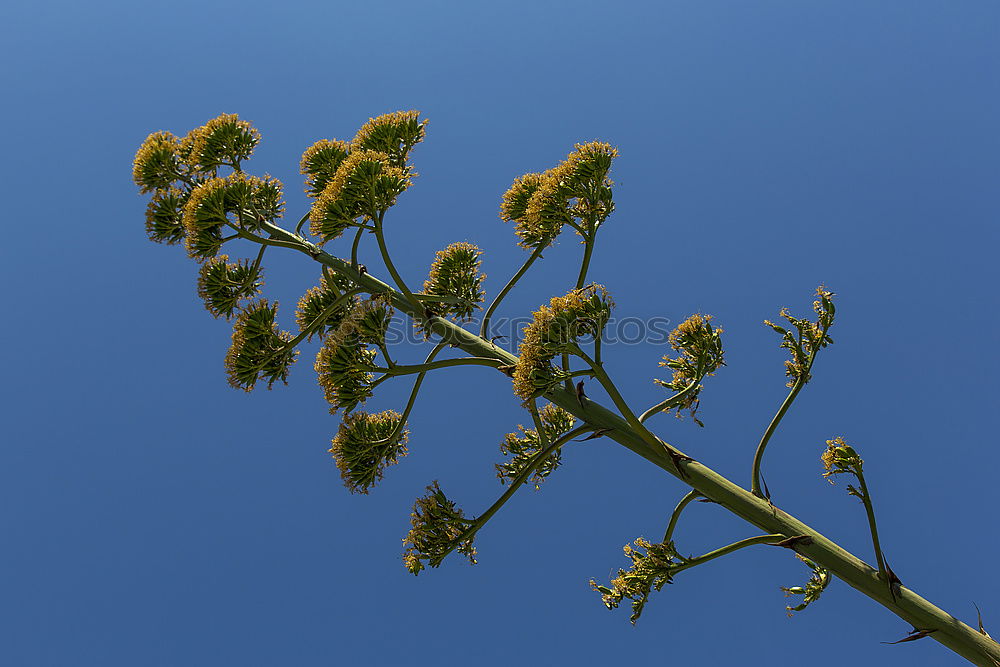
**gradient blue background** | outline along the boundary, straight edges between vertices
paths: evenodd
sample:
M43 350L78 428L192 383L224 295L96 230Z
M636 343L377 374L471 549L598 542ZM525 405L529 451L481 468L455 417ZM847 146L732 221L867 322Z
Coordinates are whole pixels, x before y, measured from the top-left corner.
M399 563L411 502L433 478L471 514L484 509L500 491L493 469L501 436L524 419L505 377L475 368L450 369L430 378L411 420L411 452L369 497L348 495L326 450L336 429L310 368L314 347L307 347L287 386L247 395L227 387L222 365L230 330L205 312L195 294L196 265L178 248L150 244L143 233L144 202L129 179L132 156L147 133L163 129L180 134L220 113L240 113L265 136L248 169L283 179L293 222L307 206L297 166L302 150L319 138L349 138L369 116L414 107L431 119L427 140L413 153L420 177L389 217L390 243L407 278L419 284L436 250L457 239L482 245L494 294L525 256L497 215L499 197L517 174L551 167L579 141L602 139L618 146L616 212L602 231L590 275L612 290L620 316L683 318L695 311L711 312L724 327L728 363L703 393L702 428L664 416L654 420L660 435L735 480L746 484L754 444L786 392L777 336L760 323L784 305L805 314L821 281L839 293L835 340L769 449L764 472L777 504L872 561L862 506L819 476L823 441L844 434L864 455L887 556L904 583L972 624L978 602L988 628L1000 633L1000 587L995 576L998 448L997 178L1000 165L1000 6L995 2L577 2L21 3L5 8L2 35L4 233L0 278L5 286L5 391L0 474L0 661L9 665L451 665L671 664L964 665L932 640L887 647L911 628L839 581L808 611L788 619L779 585L800 585L809 572L786 552L758 547L685 573L652 601L635 629L624 610L609 614L586 583L625 564L620 546L639 535L656 539L684 486L607 440L567 448L564 467L536 494L526 489L478 536L479 566L455 558L415 579ZM506 303L504 315L524 315L574 282L580 248L568 232ZM664 397L652 382L663 347L646 344L608 348L607 367L636 407ZM682 550L694 554L757 532L709 505L694 505L676 532ZM297 254L274 252L268 256L267 295L281 300L286 328L297 296L316 281L316 267ZM369 409L401 408L407 381L370 400Z

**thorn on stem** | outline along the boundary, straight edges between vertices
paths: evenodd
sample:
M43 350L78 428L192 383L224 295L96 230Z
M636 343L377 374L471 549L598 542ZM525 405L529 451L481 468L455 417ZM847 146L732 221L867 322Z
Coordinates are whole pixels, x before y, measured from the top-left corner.
M664 449L678 472L681 478L685 479L689 478L687 474L680 464L685 461L693 461L694 459L675 450L667 445L664 444Z
M894 603L896 602L896 596L894 588L894 585L899 586L903 585L901 581L894 572L889 565L888 562L883 553L883 561L885 565L887 581L891 597Z
M573 440L576 442L581 442L601 437L608 433L614 429L608 428L599 428L594 431L586 437L581 439Z
M986 637L991 638L989 634L985 629L982 620L981 613L978 607L975 602L973 602L974 607L975 607L977 612L978 626L979 632Z
M890 645L919 640L938 630L936 629L921 629L915 628L907 634L908 636L893 642L881 642L881 643Z
M767 543L772 546L782 547L792 549L800 545L807 546L813 543L813 538L808 535L798 535L796 536L792 536L778 542L772 543Z

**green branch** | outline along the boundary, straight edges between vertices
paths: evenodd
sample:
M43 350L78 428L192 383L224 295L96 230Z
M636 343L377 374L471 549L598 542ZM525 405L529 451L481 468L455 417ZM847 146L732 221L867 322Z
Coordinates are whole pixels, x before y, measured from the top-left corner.
M692 490L685 495L677 505L672 513L666 529L662 543L666 543L671 541L674 530L681 514L687 505L702 495L698 491Z
M795 379L793 386L765 431L754 454L751 477L751 492L760 497L764 497L761 487L761 468L764 452L770 439L790 407L801 390L810 379L810 373L819 349L818 345L812 349L806 366ZM819 340L822 341L830 326L826 326L822 330ZM799 336L799 345L801 346L801 330ZM797 351L802 354L800 346Z
M498 512L521 487L536 468L549 456L558 449L578 436L594 429L588 426L580 426L568 432L538 452L532 461L512 479L509 487L489 508L476 518L466 530L458 537L452 541L452 546L439 557L433 565L437 565L450 553L462 543L474 537L479 530Z
M486 310L483 317L480 329L480 337L489 339L489 326L490 318L501 302L530 267L541 255L543 251L547 246L547 244L535 248L531 254L516 273L512 277Z

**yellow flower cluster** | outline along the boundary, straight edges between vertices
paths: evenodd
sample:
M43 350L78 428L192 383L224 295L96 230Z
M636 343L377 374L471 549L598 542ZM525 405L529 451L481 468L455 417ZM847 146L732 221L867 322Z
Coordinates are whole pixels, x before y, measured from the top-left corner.
M373 219L394 204L398 196L411 185L411 174L400 167L392 165L389 156L384 152L368 150L351 151L342 162L317 199L310 212L311 230L313 234L327 240L337 237L359 217L364 216Z
M353 493L366 494L382 478L385 468L396 463L399 458L407 454L408 431L403 427L401 415L391 409L378 413L355 412L345 416L329 451L333 456L346 486Z
M361 127L350 145L363 150L376 150L387 154L394 166L404 167L410 150L424 139L427 120L419 121L419 111L410 110L406 111L398 111L371 118Z
M606 177L618 152L611 144L596 141L584 144L576 144L574 149L563 162L541 174L529 173L517 178L502 198L500 213L501 220L516 222L515 233L519 236L522 247L531 248L545 247L552 242L565 224L572 224L575 219L587 220L587 224L595 227L605 220L614 208L611 193L612 181Z
M442 315L453 314L461 320L469 320L485 296L482 284L486 276L480 272L482 251L475 245L467 242L455 242L437 253L423 287L425 294L456 299L458 303L440 302L434 305L435 314Z
M548 371L551 359L557 354L564 352L574 353L578 339L586 336L599 337L610 316L614 304L605 288L600 285L594 284L558 297L553 297L548 306L543 305L533 313L533 320L524 330L524 336L519 349L519 359L515 367L513 377L515 394L526 400L532 397L551 383Z

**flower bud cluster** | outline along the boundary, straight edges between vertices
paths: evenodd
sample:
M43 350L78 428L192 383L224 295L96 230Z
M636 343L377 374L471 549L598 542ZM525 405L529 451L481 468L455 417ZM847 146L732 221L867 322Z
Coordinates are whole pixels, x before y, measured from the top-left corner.
M780 315L792 325L794 332L767 320L763 322L782 336L781 347L789 350L792 359L785 362L788 381L787 386L792 387L800 380L804 383L809 381L809 367L817 351L834 342L827 332L834 322L835 308L832 298L834 294L821 286L816 289L817 298L812 305L817 317L816 321L792 317L787 308L781 310Z
M382 478L385 468L394 464L407 453L406 445L408 433L403 424L401 415L391 410L372 414L358 411L345 416L329 451L333 456L346 486L353 493L366 494Z
M397 197L410 186L414 173L407 163L410 150L423 139L426 120L420 121L418 111L399 111L373 118L365 123L351 142L336 140L321 140L306 150L299 166L306 179L306 192L315 199L309 215L311 232L325 241L339 237L348 227L357 225L359 219L373 220L395 203Z
M672 380L654 380L659 384L677 393L690 390L674 407L679 418L682 410L689 409L693 415L696 408L701 388L698 384L706 376L713 375L724 363L724 354L721 337L722 327L712 327L710 315L694 314L688 318L669 334L669 342L672 349L679 354L674 357L665 355L659 365L673 370Z
M293 339L289 332L280 331L275 321L278 304L270 305L266 299L260 299L249 304L237 315L233 330L231 346L224 360L230 385L250 392L259 380L266 380L269 390L276 380L286 383L290 368L299 352L287 344Z
M133 166L133 179L143 193L154 192L146 213L146 230L150 240L174 245L187 237L186 247L193 258L203 260L216 256L223 242L221 231L226 222L238 222L251 228L263 220L272 221L282 215L281 184L277 179L248 177L241 172L240 163L250 157L260 140L260 133L248 122L233 114L224 114L189 132L182 140L169 132L156 132L149 135L137 151ZM218 168L226 166L234 171L226 178L218 178Z
M358 303L357 297L343 298L350 288L348 280L334 273L322 278L319 285L309 289L298 301L295 318L301 332L308 331L307 340L311 340L314 335L322 339L327 333L336 329L347 315ZM334 308L340 302L340 307Z
M443 316L450 314L456 316L461 322L470 320L475 310L480 307L485 295L482 284L486 276L480 272L482 250L473 244L465 242L455 242L437 253L423 287L425 295L448 297L453 300L434 303L434 313Z
M242 303L257 296L263 283L260 267L244 259L239 260L235 263L228 263L229 256L224 254L212 258L201 265L198 278L198 294L203 299L206 309L215 317L231 318Z
M327 335L318 353L314 367L327 401L331 404L330 413L334 414L341 409L349 412L372 396L376 351L369 349L369 345L381 345L393 311L386 301L380 298L373 298L355 304L344 316L336 330Z
M821 457L822 462L826 471L822 474L830 483L834 483L833 476L840 474L849 474L860 480L863 474L863 460L853 447L847 443L841 436L825 442L827 446ZM865 495L860 489L849 483L847 490L849 494L865 500Z
M611 187L613 183L607 176L618 151L608 143L594 141L586 144L576 144L574 149L562 163L542 173L529 173L517 178L502 198L500 214L502 220L515 222L515 232L520 239L520 246L527 248L542 248L550 244L566 224L575 225L574 220L585 221L585 227L596 229L614 210Z
M643 538L637 538L633 545L624 545L624 554L633 562L628 570L619 569L618 574L611 582L611 587L602 586L591 580L591 587L602 595L602 601L608 609L616 609L625 598L631 600L632 613L629 620L634 624L638 620L652 590L660 591L664 585L672 582L672 571L678 564L678 555L672 542L652 544Z
M524 399L530 398L550 385L553 379L550 369L550 362L557 355L563 353L574 353L579 350L578 343L583 337L598 338L610 318L613 302L603 286L594 284L560 297L552 297L549 306L542 305L533 315L533 320L524 330L524 336L519 349L519 360L514 369L514 389L516 394Z
M476 550L473 544L473 538L460 539L466 529L471 523L453 501L448 499L435 480L427 489L427 494L415 501L411 517L411 529L403 541L405 548L403 559L406 570L416 575L425 568L425 561L429 567L437 567L446 555L454 549L467 556L471 564L476 564Z
M534 466L530 479L536 489L561 464L561 450L557 449L538 463L537 458L543 448L562 436L573 428L576 420L572 414L551 403L544 406L538 414L542 429L541 437L536 429L528 429L523 426L518 426L519 433L507 433L500 447L502 454L513 458L500 464L496 464L497 476L503 484L511 483L530 465ZM528 484L528 478L523 483Z
M800 554L795 554L813 573L804 586L781 587L787 597L802 595L804 600L799 604L786 606L787 614L792 617L793 612L804 610L807 606L818 599L829 584L832 579L830 571Z
M263 177L250 176L240 172L234 172L228 176L212 178L194 187L184 207L182 222L185 230L188 253L194 258L202 261L216 255L222 243L222 231L228 223L249 231L258 229L261 222L274 220L283 215L282 186L279 180L267 176Z

